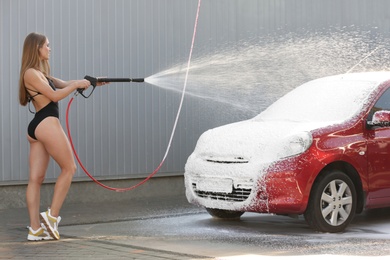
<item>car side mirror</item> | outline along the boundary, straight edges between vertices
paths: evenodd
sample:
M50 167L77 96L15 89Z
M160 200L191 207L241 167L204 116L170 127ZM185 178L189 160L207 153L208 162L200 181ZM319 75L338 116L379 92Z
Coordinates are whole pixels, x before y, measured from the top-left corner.
M367 125L371 128L376 126L383 127L389 127L390 125L390 111L385 110L381 110L376 112L375 112L373 116L372 121L367 121Z

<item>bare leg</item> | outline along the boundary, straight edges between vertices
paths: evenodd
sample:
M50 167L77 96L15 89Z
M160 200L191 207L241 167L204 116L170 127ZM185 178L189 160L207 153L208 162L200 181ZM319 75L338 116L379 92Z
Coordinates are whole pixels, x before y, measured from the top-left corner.
M51 214L54 218L58 216L63 203L66 197L72 181L73 176L76 170L76 166L70 144L57 117L48 117L39 124L35 132L37 138L44 146L49 155L56 161L60 168L61 172L57 180L54 190L51 206Z
M49 161L49 155L44 147L42 143L31 138L31 137L27 137L30 143L30 150L29 161L30 167L29 176L29 180L26 193L26 198L30 219L30 226L36 231L40 226L39 212L40 210L40 192L41 186L44 180L47 168Z

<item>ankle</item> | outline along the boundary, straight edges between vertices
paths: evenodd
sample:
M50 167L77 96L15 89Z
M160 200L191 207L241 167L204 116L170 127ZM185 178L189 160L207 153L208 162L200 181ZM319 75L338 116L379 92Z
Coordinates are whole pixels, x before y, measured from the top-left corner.
M34 233L40 229L41 227L41 225L35 226L36 225L32 225L29 227L33 230L31 231L34 231Z
M52 210L51 209L50 207L48 210L48 215L53 218L57 219L59 214L54 214Z

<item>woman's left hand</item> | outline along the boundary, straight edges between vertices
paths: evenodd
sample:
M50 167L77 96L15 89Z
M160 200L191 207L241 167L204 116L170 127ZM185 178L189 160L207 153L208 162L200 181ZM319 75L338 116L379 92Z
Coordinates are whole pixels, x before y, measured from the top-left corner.
M96 86L100 86L105 85L110 83L108 82L97 82ZM102 78L106 78L104 77L97 77L97 79Z

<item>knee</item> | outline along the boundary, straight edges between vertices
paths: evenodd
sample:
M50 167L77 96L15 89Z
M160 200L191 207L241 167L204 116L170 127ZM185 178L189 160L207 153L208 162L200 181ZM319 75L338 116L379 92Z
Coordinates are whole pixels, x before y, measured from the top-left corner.
M73 176L76 172L77 168L76 164L72 164L70 171L72 175Z
M72 177L73 177L76 172L77 168L76 164L72 163L74 164L70 164L63 168L62 171L64 173Z
M29 183L33 184L40 185L44 182L45 176L46 175L30 174Z

